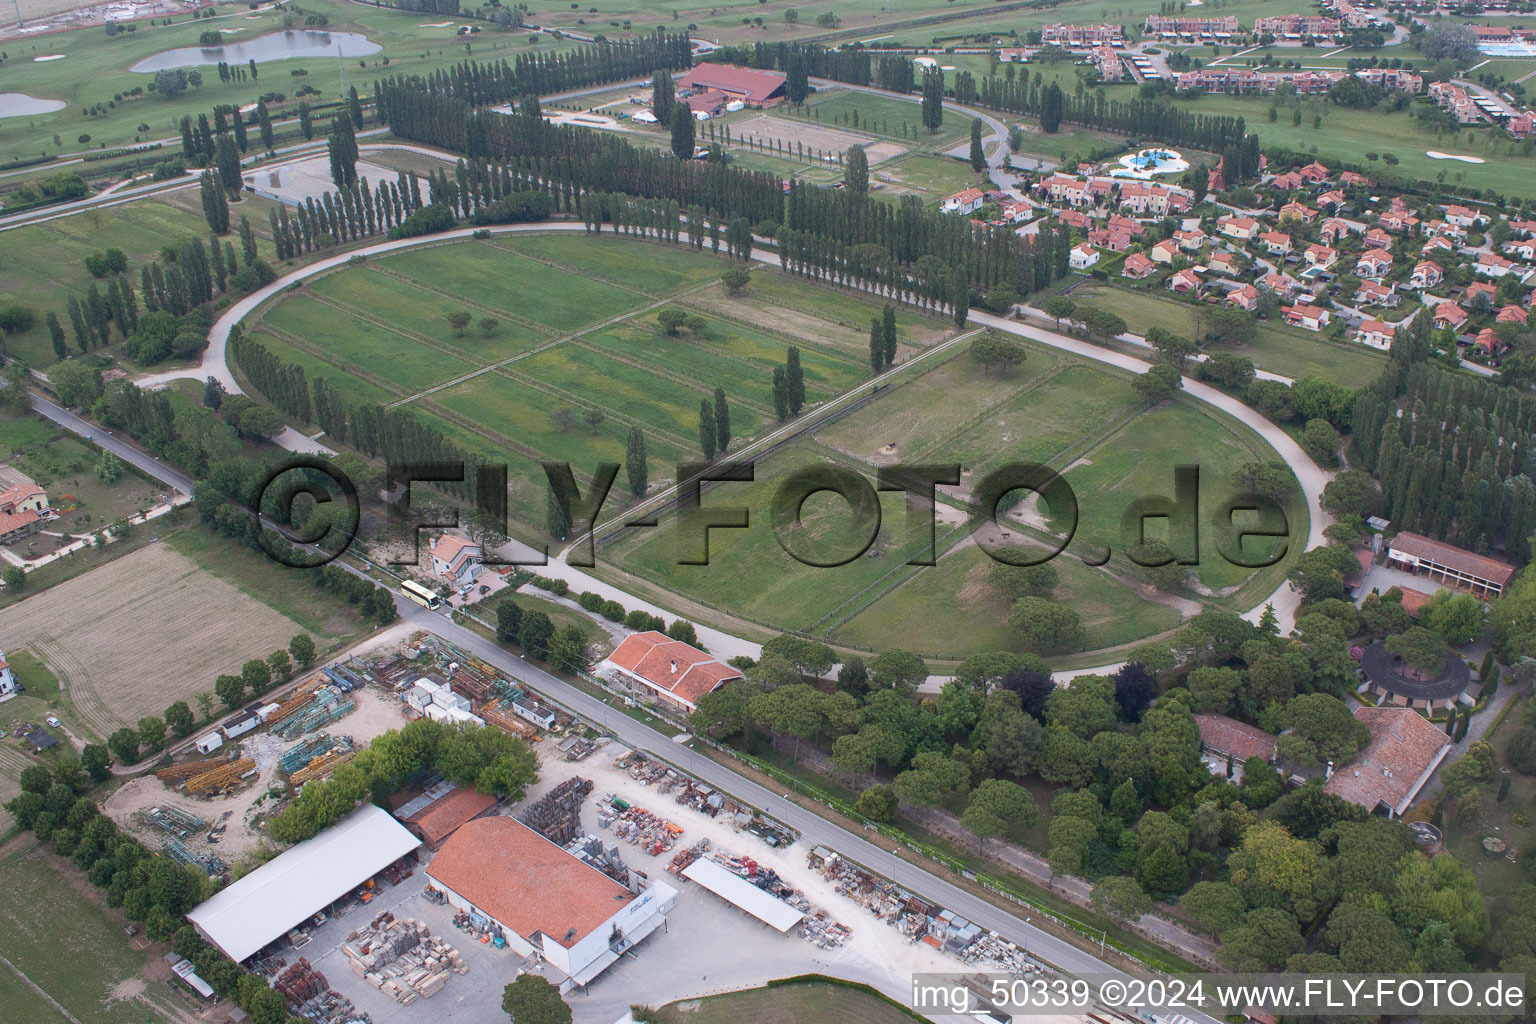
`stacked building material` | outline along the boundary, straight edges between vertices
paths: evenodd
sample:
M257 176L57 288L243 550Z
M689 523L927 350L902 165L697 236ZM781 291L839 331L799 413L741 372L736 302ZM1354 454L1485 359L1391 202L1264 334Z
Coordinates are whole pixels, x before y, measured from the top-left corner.
M605 805L599 811L599 823L605 828L610 828L616 837L624 839L653 856L670 851L685 831L682 827L643 808L630 805L624 801L615 799L610 795Z
M318 673L316 675L301 683L279 701L279 709L267 717L266 721L269 725L282 722L308 705L319 691L327 685L325 677Z
M339 691L334 687L326 685L304 707L291 717L285 719L272 729L273 734L285 739L289 739L319 729L340 718L355 708L355 702L349 698L343 699Z
M158 778L169 783L175 783L209 770L224 763L226 759L221 757L211 759L190 761L165 767L154 772Z
M285 997L290 1005L300 1005L318 997L331 988L324 975L312 967L305 957L300 957L298 961L283 971L273 983L273 988Z
M466 697L474 706L492 702L507 689L507 685L490 666L482 662L473 662L461 666L455 671L450 681L451 691Z
M256 765L254 758L242 758L234 761L220 762L218 766L186 780L183 784L186 792L204 795L215 793L233 787L246 773L255 771Z
M701 856L705 854L710 848L710 842L709 838L703 838L693 846L675 854L667 870L680 878L684 870Z
M288 750L279 758L278 769L280 774L289 776L303 768L316 758L336 746L339 741L334 737L324 734L306 739Z
M299 787L314 779L326 777L338 766L349 761L355 756L355 752L349 748L334 748L316 757L303 768L291 774L290 783L295 787Z
M164 805L150 808L141 813L146 822L180 839L184 839L208 829L210 822L180 808L170 805Z
M520 816L520 821L557 845L564 846L577 836L580 830L579 812L585 797L593 788L592 781L579 777L574 777L561 783L543 797L531 804Z
M537 728L517 715L512 709L512 697L506 696L487 703L474 712L487 723L528 741L535 741L540 737Z
M431 933L430 927L417 920L397 918L387 911L364 928L352 933L342 950L354 972L385 994L403 1005L409 1005L418 998L430 998L444 987L451 973L468 974L468 967L456 949Z

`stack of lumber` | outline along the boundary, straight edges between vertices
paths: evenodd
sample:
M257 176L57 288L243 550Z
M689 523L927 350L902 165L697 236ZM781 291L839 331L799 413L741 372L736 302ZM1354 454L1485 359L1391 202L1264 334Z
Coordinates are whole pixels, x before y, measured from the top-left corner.
M207 794L217 792L235 785L243 775L255 769L256 765L254 758L242 758L237 760L221 762L211 769L187 779L184 783L185 790L190 793Z
M296 788L313 779L327 776L339 765L352 759L355 753L350 750L332 749L314 758L303 768L290 775L290 783Z
M164 781L173 783L178 782L206 771L225 763L224 757L204 760L191 761L166 767L155 771L156 776Z
M446 985L450 973L467 974L469 969L456 949L432 934L428 926L415 919L396 919L392 913L384 913L366 928L353 933L341 948L354 972L402 1005L409 1005L418 998L431 998Z
M315 695L328 682L323 674L318 674L292 690L282 701L278 710L266 718L266 723L270 725L282 721L298 711L314 699Z

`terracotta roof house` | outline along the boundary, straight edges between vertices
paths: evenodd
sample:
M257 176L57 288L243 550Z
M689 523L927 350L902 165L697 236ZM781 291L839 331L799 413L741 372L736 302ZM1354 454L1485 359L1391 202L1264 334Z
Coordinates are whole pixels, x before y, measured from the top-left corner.
M1134 253L1126 258L1122 267L1122 276L1133 279L1143 279L1156 271L1156 266L1145 253Z
M1203 750L1222 759L1230 757L1238 769L1249 759L1257 757L1268 763L1273 762L1276 756L1276 736L1256 727L1219 714L1202 713L1195 715Z
M1465 324L1468 318L1467 312L1456 303L1449 301L1443 301L1433 308L1432 325L1438 329L1455 329Z
M1208 269L1214 273L1219 273L1229 276L1234 276L1239 273L1240 267L1236 256L1232 252L1220 251L1212 254L1207 261Z
M1337 251L1325 245L1313 244L1306 249L1305 256L1308 263L1318 268L1327 268L1335 262L1338 256Z
M1397 817L1404 813L1447 755L1451 742L1442 729L1415 711L1404 708L1378 707L1360 707L1354 716L1371 730L1371 740L1353 761L1335 770L1324 784L1324 791L1376 813Z
M761 107L783 98L787 79L783 73L710 63L701 63L677 81L678 88L696 92L719 91L750 106Z
M525 958L538 954L561 975L558 986L562 993L587 984L650 934L664 925L678 893L664 882L653 882L637 894L509 816L493 816L470 821L450 836L425 870L430 884L444 894L452 907L494 921L510 948Z
M1361 324L1355 336L1356 341L1382 351L1390 350L1395 334L1395 326L1373 319L1366 319Z
M27 479L26 482L14 485L0 493L0 544L9 544L33 533L42 525L44 511L49 507L45 490ZM8 468L16 477L21 474Z
M1496 317L1496 322L1523 324L1527 323L1528 315L1527 310L1515 305L1508 305L1501 308Z
M1293 241L1290 235L1280 231L1270 230L1263 233L1259 237L1268 253L1281 255L1290 253L1293 249Z
M1468 284L1462 296L1462 301L1468 304L1472 304L1478 295L1486 295L1490 303L1496 302L1497 290L1495 286L1487 282L1478 281Z
M429 543L433 574L450 582L461 585L474 579L484 552L480 545L466 538L446 533L433 538Z
M1473 343L1473 350L1486 357L1492 357L1503 351L1504 345L1492 328L1486 327L1479 331Z
M1086 244L1080 244L1072 249L1069 254L1069 266L1074 269L1083 270L1092 266L1099 261L1100 255L1097 250Z
M743 678L740 671L683 642L675 640L658 631L649 631L628 636L611 655L597 667L599 675L615 675L631 685L641 687L668 705L687 711L694 711L698 698L731 681Z
M1393 258L1389 251L1381 249L1373 249L1362 254L1357 260L1355 270L1356 276L1367 279L1380 278L1391 272L1393 264Z
M1378 227L1373 227L1364 234L1364 242L1368 247L1390 250L1394 240L1388 232Z
M1337 207L1344 204L1348 199L1343 192L1338 190L1331 190L1318 195L1318 204L1321 206L1328 206Z
M1395 282L1385 285L1376 281L1364 280L1356 293L1354 300L1356 304L1395 307L1400 304L1400 297L1397 292Z
M1313 331L1318 331L1327 327L1331 319L1330 313L1325 309L1309 304L1299 304L1282 307L1283 318L1287 324L1304 328Z
M1247 240L1253 237L1258 233L1260 226L1259 222L1251 218L1229 215L1225 215L1218 218L1217 223L1219 233L1242 240Z
M1178 294L1191 294L1198 295L1202 287L1202 283L1197 273L1193 269L1188 268L1175 272L1168 282L1168 288Z
M1257 308L1259 294L1258 290L1253 284L1247 284L1228 292L1225 297L1225 302L1232 306L1252 312Z
M1300 169L1298 173L1307 181L1315 184L1325 181L1331 173L1327 167L1316 160Z
M1443 281L1444 274L1442 268L1437 264L1431 261L1425 260L1416 264L1409 280L1410 286L1417 289L1426 289L1435 287Z
M1164 239L1154 244L1150 251L1150 258L1153 263L1170 264L1177 257L1179 250L1178 244L1171 239Z
M1388 548L1388 561L1393 567L1418 575L1424 575L1446 586L1468 590L1481 597L1498 596L1516 573L1515 567L1504 561L1472 552L1419 534L1405 531L1395 535Z
M1293 201L1281 207L1279 213L1281 218L1294 217L1308 224L1318 216L1318 211L1302 203Z
M940 205L940 210L944 212L964 214L969 214L982 206L985 198L981 190L974 188L967 188L945 198Z

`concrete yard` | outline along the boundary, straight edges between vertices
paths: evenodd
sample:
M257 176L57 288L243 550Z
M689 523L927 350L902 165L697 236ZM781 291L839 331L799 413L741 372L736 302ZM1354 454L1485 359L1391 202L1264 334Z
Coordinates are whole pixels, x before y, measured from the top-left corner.
M975 971L878 921L807 866L808 845L800 843L774 851L755 835L737 830L724 816L714 819L681 805L612 766L628 750L610 741L584 762L573 764L553 757L549 745L541 744L541 777L525 801L506 810L513 814L564 780L577 775L593 780L593 795L583 803L582 821L587 831L617 844L627 865L680 890L666 929L649 937L584 990L573 991L567 998L580 1024L612 1024L634 1004L657 1006L678 1000L759 986L771 980L807 973L820 973L867 983L896 999L909 998L913 972L932 972L955 978ZM501 990L521 970L535 967L514 952L479 943L452 925L453 910L422 898L430 855L426 850L411 879L314 931L311 942L287 957L303 956L376 1024L410 1024L429 1021L481 1022L499 1014ZM824 950L794 934L782 935L696 885L665 872L673 852L690 846L708 836L713 849L753 857L851 929L852 936L844 947ZM463 955L470 968L468 975L453 975L439 994L403 1007L356 975L340 948L350 934L386 911L422 921ZM598 827L597 804L609 792L665 816L686 829L674 851L651 857Z

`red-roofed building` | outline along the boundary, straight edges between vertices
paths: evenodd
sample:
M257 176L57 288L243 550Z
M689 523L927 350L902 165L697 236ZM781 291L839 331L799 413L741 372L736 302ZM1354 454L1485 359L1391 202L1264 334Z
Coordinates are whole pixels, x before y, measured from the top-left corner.
M1382 351L1390 350L1395 334L1395 326L1373 319L1366 319L1361 324L1355 336L1356 341Z
M1133 253L1125 259L1122 269L1122 276L1133 279L1143 279L1156 271L1156 266L1145 253Z
M1255 757L1272 764L1276 756L1276 736L1261 729L1219 714L1202 713L1195 716L1199 731L1203 754L1208 755L1207 763L1213 773L1226 774L1226 761L1232 762L1235 781L1240 781L1242 768L1247 761Z
M47 495L43 488L28 480L24 483L12 486L0 493L0 544L10 544L36 531L43 522L43 514L48 507Z
M688 644L675 640L660 632L649 631L628 636L598 668L598 674L617 678L658 698L662 703L687 712L694 710L698 699L728 682L743 678L742 673Z
M1319 331L1327 327L1331 319L1329 311L1320 307L1309 304L1298 304L1291 306L1282 306L1282 312L1285 323L1313 331Z
M784 98L786 76L781 73L704 62L693 69L676 82L680 88L697 94L717 90L752 107L764 107Z
M480 545L463 537L445 533L434 538L428 543L432 559L432 574L457 585L462 585L473 580L483 555L483 551Z
M647 936L666 924L666 915L675 903L676 891L664 882L653 882L637 894L509 816L491 816L466 823L448 838L425 871L430 884L443 893L452 907L488 919L500 928L509 948L527 958L536 953L563 976L558 985L562 993L587 984Z
M499 804L495 797L472 788L457 788L406 817L402 822L408 830L432 850L437 850L447 838L463 825L492 811Z
M985 198L984 193L978 188L967 188L945 198L940 205L940 211L948 213L969 214L980 208L984 204Z
M1468 590L1480 597L1499 596L1515 574L1514 566L1495 558L1479 555L1461 548L1414 533L1404 531L1395 536L1388 548L1388 563L1394 567L1450 586Z
M1458 329L1465 324L1468 319L1467 311L1454 302L1444 301L1435 306L1432 315L1432 324L1437 329Z
M1388 707L1360 707L1354 716L1371 730L1371 740L1353 761L1335 770L1324 784L1324 791L1365 808L1368 812L1397 817L1404 813L1449 752L1451 741L1441 728L1411 709Z

